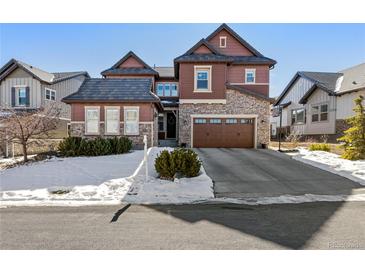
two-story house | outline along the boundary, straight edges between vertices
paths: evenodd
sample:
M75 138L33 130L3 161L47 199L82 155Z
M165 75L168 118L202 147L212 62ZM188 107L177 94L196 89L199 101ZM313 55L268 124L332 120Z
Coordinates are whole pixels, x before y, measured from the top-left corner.
M50 73L18 60L12 59L0 69L0 104L1 108L11 108L19 111L33 109L38 109L44 106L48 103L57 103L61 108L59 135L58 137L63 137L67 136L67 126L70 122L71 118L71 110L70 106L62 102L62 98L77 91L85 79L90 77L86 71L74 72L62 72Z
M319 140L324 137L332 142L336 142L337 138L343 135L343 131L348 128L345 120L354 114L353 109L355 105L353 100L361 95L365 97L365 63L364 63L336 72L321 72L301 71L297 72L285 88L274 104L274 108L282 108L282 119L280 128L280 117L274 114L271 119L272 137L276 138L276 134L283 133L295 132L303 137ZM278 111L273 112L278 114Z
M85 137L125 135L131 138L135 145L142 145L142 135L147 135L150 146L156 145L163 140L175 140L180 146L195 147L242 147L249 148L267 145L269 141L270 100L269 95L269 72L277 62L264 56L243 39L226 24L222 25L206 38L202 39L185 53L174 59L174 67L151 67L131 51L111 67L101 73L103 78L86 80L77 92L62 100L72 106L71 135Z

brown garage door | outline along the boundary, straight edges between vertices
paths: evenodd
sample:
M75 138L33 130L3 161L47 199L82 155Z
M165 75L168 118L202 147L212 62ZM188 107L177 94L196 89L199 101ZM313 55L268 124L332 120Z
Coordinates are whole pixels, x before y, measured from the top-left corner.
M193 123L193 147L212 148L252 148L254 145L254 119L240 118L194 118Z

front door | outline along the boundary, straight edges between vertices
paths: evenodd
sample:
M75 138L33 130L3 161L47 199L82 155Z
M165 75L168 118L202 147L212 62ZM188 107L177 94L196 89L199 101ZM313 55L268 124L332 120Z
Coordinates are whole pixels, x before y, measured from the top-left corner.
M176 117L174 113L170 112L168 112L167 115L167 138L176 138Z

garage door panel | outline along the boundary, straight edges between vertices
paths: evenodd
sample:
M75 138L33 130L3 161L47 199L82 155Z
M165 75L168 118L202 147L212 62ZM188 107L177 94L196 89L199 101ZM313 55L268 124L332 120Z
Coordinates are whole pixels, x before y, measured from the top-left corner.
M194 118L193 131L193 147L212 148L216 147L229 148L252 148L254 145L254 126L253 121L245 119L228 118L224 119L222 118L212 119L214 120L207 118L200 118L196 121Z

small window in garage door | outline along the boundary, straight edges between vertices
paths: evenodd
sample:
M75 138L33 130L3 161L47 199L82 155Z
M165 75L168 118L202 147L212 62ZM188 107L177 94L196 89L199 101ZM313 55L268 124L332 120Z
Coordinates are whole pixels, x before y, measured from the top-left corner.
M238 122L236 118L230 118L226 119L226 124L237 124Z
M241 119L241 124L253 124L253 120L255 119L251 119L245 118L243 119Z
M207 123L206 119L198 118L199 119L195 119L194 122L196 124L206 124Z
M222 123L221 119L210 119L210 124L221 124Z

